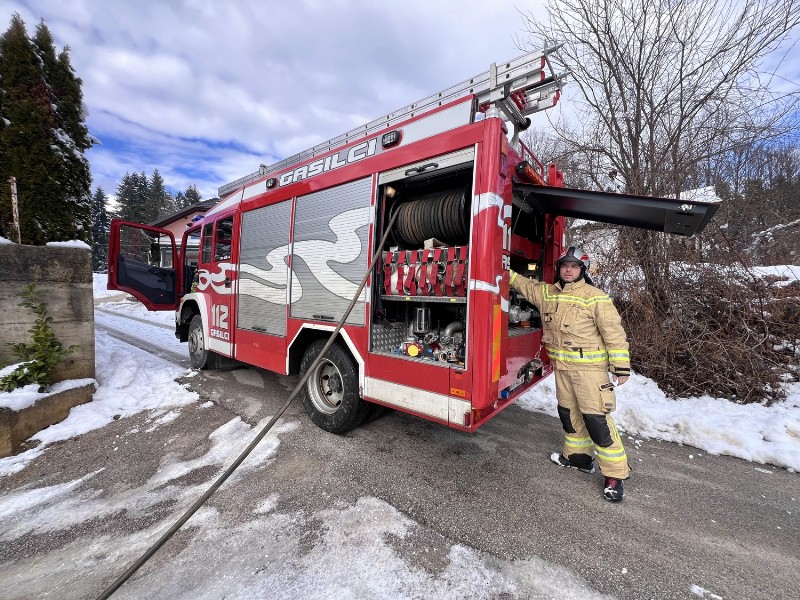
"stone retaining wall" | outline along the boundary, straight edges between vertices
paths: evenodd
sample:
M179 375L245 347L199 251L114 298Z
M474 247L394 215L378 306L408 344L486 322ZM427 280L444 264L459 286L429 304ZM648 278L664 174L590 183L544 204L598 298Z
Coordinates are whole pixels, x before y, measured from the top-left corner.
M18 361L8 344L28 343L32 340L29 331L37 318L32 311L19 305L21 299L18 295L26 284L36 283L38 291L46 291L47 295L39 295L48 305L48 316L53 318L51 325L57 339L64 347L79 346L69 357L57 365L51 375L52 383L70 380L93 380L95 376L95 347L91 255L89 249L73 247L28 246L3 243L0 247L0 312L2 319L0 330L0 364L12 364ZM7 408L0 408L0 458L13 453L25 439L41 430L66 418L71 408L91 400L96 386L91 383L44 396L33 405L17 411Z
M47 395L38 400L31 406L18 410L0 407L0 458L13 454L25 440L47 427L65 419L73 407L83 404L91 400L96 388L95 383L88 383L84 385Z
M3 243L0 247L0 312L3 324L0 328L0 359L8 365L18 361L7 344L31 341L28 331L33 325L36 317L29 309L19 306L21 299L17 296L26 284L37 283L37 289L47 291L43 299L48 305L48 316L53 318L52 327L57 339L66 347L75 344L79 347L64 361L58 365L52 375L53 382L71 379L95 378L95 352L91 255L88 249L64 247L30 246Z

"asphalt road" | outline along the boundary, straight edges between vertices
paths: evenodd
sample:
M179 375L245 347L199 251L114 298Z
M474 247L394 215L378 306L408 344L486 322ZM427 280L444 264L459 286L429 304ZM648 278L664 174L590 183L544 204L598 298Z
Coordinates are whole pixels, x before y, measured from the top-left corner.
M394 411L344 436L334 436L309 425L282 437L281 455L264 479L251 484L263 493L278 492L282 500L314 511L336 500L351 502L364 495L379 497L441 536L508 560L535 556L573 569L598 591L620 598L697 598L689 589L693 583L723 598L800 598L800 479L797 474L728 457L713 456L673 443L627 439L627 450L634 472L626 487L626 501L610 504L601 497L602 477L558 468L547 457L563 443L559 420L512 406L473 434L466 434ZM279 378L267 372L247 369L195 378L192 388L253 423L279 406L295 378ZM310 424L298 400L286 414Z
M313 427L298 398L283 418L302 425L281 435L280 451L272 462L216 493L209 502L230 519L249 518L255 506L277 493L280 509L313 511L370 496L386 501L421 526L414 537L395 548L409 561L427 569L443 568L451 544L458 543L509 561L537 557L572 569L597 591L621 599L698 598L692 584L708 591L704 598L800 598L800 480L796 474L727 457L716 457L676 444L624 438L634 472L621 505L603 501L601 475L587 475L550 464L548 454L560 448L562 438L558 419L512 406L473 434L466 434L395 411L388 413L341 437ZM106 466L93 482L99 489L118 490L139 486L157 470L164 453L186 460L208 443L208 433L237 415L253 426L280 407L297 380L293 377L281 377L253 368L206 372L184 382L215 405L209 408L188 407L174 420L150 432L128 435L145 421L143 417L122 418L101 429L56 445L23 471L0 481L0 493L69 481L86 473L87 464ZM0 546L0 563L12 563L23 557L43 555L82 538L80 526L54 535L28 535ZM177 519L186 507L162 506L143 522L124 516L92 523L93 534L136 530L174 513ZM120 573L119 565L110 565L103 578L82 582L87 597L94 597ZM168 562L186 543L169 541L155 557L159 565ZM122 438L123 452L110 451ZM209 473L195 473L187 477L209 477ZM316 532L308 531L309 544Z

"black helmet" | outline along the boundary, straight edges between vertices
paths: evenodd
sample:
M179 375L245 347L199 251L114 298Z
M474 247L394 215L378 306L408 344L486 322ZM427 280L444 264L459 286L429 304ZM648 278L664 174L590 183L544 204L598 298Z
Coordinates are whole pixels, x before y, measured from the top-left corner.
M566 262L573 262L581 264L584 273L590 268L590 262L589 255L582 248L571 246L562 256L557 259L556 264L557 267Z

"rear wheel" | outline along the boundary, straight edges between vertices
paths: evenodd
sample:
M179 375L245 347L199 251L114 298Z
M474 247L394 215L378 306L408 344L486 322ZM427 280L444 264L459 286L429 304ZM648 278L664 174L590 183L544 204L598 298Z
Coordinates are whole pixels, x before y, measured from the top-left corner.
M203 325L201 316L198 313L191 318L188 334L188 344L191 366L196 369L215 369L217 366L217 355L209 351L205 347Z
M329 349L326 355L314 368L303 389L303 403L306 411L314 423L322 429L337 434L346 433L361 424L369 414L372 405L359 398L357 367L349 354L339 345L334 343ZM326 340L318 340L311 344L303 356L300 367L300 377L305 375L325 345Z

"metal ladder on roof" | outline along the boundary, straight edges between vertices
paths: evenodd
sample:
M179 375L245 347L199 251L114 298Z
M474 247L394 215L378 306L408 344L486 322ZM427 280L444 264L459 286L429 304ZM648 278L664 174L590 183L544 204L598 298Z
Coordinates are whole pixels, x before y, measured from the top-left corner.
M553 107L557 103L566 73L555 75L550 64L549 57L560 46L553 46L540 51L529 53L499 65L492 63L489 70L397 110L269 166L261 165L257 171L218 188L220 198L256 180L332 150L391 127L410 118L422 114L469 95L476 95L479 110L490 116L501 116L513 124L516 136L531 123L527 115Z

